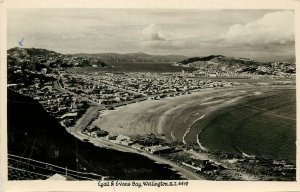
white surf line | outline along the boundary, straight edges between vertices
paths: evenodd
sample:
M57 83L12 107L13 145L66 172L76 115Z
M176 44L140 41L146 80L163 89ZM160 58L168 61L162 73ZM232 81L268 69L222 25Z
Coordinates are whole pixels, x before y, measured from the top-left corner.
M205 117L207 115L202 115L202 116L195 120L191 123L183 136L183 141L181 141L185 144L187 144L185 140L186 135L188 134L192 125L197 121Z
M223 102L224 101L222 98L221 100L212 101L210 102L202 103L199 105L205 105L210 104ZM220 97L218 96L211 96L200 100L201 102L210 100L216 97ZM190 130L190 126L185 133L183 137L183 143L186 144L185 140L184 139L187 134ZM174 129L172 130L170 135L171 135L173 141L175 141L176 138L174 134ZM224 94L220 95L222 96L226 96L234 94L232 93L226 93ZM161 120L160 119L159 125L161 126L162 122L161 124ZM184 122L185 124L187 120L185 120ZM205 115L202 117L199 118L203 118ZM175 107L177 108L180 106ZM193 124L196 120L192 123ZM199 120L198 118L197 120Z
M238 147L236 147L242 154L243 156L251 158L256 156L255 155L251 155L247 154L244 152Z
M171 134L172 140L175 141L176 137L174 135L174 131L172 129Z
M183 136L183 138L182 142L185 144L187 144L185 140L186 135L189 133L191 126L192 125L197 121L205 117L206 115L207 114L203 115L197 119L192 122L192 124L190 124L190 125ZM225 101L222 99L220 100L218 100L204 103L200 104L203 105L217 103ZM202 101L206 101L209 100L213 98L216 98L214 97L209 97L205 99L200 100ZM205 147L201 146L200 142L198 142L198 135L197 138L197 142L200 146L202 150L203 148L206 149ZM225 96L233 94L231 93L227 93L225 94L221 95L224 96ZM173 134L173 130L171 133L172 139L174 135Z
M197 143L199 146L201 150L206 151L210 151L208 149L203 146L202 145L199 139L199 135L201 134L202 130L197 134L196 138L197 136ZM231 100L225 102L228 102L238 100L239 98L243 98L242 97L238 97ZM185 143L184 138L183 139L183 143ZM202 118L206 115L201 116L203 117L199 117ZM193 124L195 122L194 120Z
M200 131L196 137L197 137L197 142L201 150L206 151L208 151L208 149L202 146L199 140L199 136L201 132Z
M249 155L243 152L242 151L242 155L246 157L254 157L256 156Z

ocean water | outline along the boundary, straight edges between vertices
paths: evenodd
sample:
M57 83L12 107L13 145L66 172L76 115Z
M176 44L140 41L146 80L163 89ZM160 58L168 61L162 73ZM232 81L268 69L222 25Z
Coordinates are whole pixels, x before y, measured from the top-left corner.
M271 159L285 159L295 163L296 155L296 91L292 89L285 89L283 90L274 90L265 97L256 98L256 99L240 103L223 110L223 112L212 119L202 130L198 137L201 145L210 150L217 150L236 153L244 153L248 155L253 155Z

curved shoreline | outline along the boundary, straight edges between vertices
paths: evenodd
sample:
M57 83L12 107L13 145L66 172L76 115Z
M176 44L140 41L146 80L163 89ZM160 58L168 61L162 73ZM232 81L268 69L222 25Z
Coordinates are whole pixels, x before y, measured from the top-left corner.
M104 109L104 105L92 105L86 112L76 123L73 127L67 129L65 130L78 139L84 141L88 139L90 143L94 144L96 146L103 148L111 149L119 151L133 153L145 156L150 159L157 163L160 163L168 165L172 167L171 171L172 170L179 174L188 179L195 180L201 180L205 179L194 173L172 162L162 158L157 157L151 154L145 152L121 145L115 144L104 140L98 139L92 139L88 136L82 133L83 129L90 124L93 118L100 109ZM58 84L60 91L67 91L64 89Z
M296 119L287 115L290 114L296 115L290 107L296 106L296 103L290 101L290 96L295 97L297 96L292 93L294 89L290 91L286 91L286 89L283 88L276 90L276 94L271 92L255 94L263 96L257 100L252 98L242 101L240 105L236 105L232 107L228 106L220 110L220 112L213 117L214 121L203 127L197 135L197 139L202 146L208 149L219 150L226 152L236 153L235 151L245 156L252 157L257 156L266 159L286 159L290 162L295 163L295 153L293 156L293 150L295 141L290 141L295 137L296 129ZM225 144L225 146L218 144L212 143L210 137L217 132L222 133L222 137L219 135L213 139L219 142L221 138L230 137L230 142ZM277 110L278 108L283 114L288 107L288 114L282 115L272 111L273 108ZM245 119L240 119L235 115L240 113L244 113L249 114L243 118ZM274 141L277 137L281 138L276 145L267 144ZM225 123L233 119L230 117L237 117L235 124ZM268 103L277 97L278 103L274 101L270 103ZM234 134L230 134L233 132L230 127L234 128ZM242 143L238 138L243 137ZM254 144L252 139L255 139L256 144ZM196 121L195 126L200 126L199 125ZM222 126L216 126L223 122ZM228 150L228 146L234 151ZM281 150L274 150L279 148L279 144ZM262 101L267 101L267 106L265 102L259 102ZM252 144L247 144L247 140ZM285 97L281 97L281 95L286 95ZM256 146L255 150L252 146ZM253 135L258 134L257 137ZM255 123L263 121L261 123ZM254 128L258 126L260 128ZM265 143L266 145L260 144Z
M168 98L157 101L145 101L120 107L115 111L111 111L101 116L101 118L93 122L94 125L98 125L106 131L118 133L118 127L115 129L114 125L125 122L127 126L123 126L123 130L118 134L122 134L130 136L140 135L144 135L152 133L160 137L161 134L164 134L163 138L170 141L191 142L200 143L198 136L200 134L194 131L193 125L202 115L201 121L210 116L210 112L214 113L225 106L230 106L245 98L252 97L261 97L263 92L266 90L272 91L278 89L294 89L294 87L286 86L273 86L271 87L245 87L221 88L205 90L188 95L179 96L174 98ZM202 112L190 112L191 115L182 114L189 111L197 111L199 106L205 107ZM174 126L174 121L170 119L177 121L183 121L178 127ZM179 127L185 124L185 129ZM202 144L201 141L202 148L208 148ZM224 96L225 100L220 99ZM143 125L146 129L143 131ZM123 119L122 115L126 115ZM108 125L108 129L104 126ZM144 119L145 116L149 119ZM103 125L103 118L105 123ZM126 130L128 126L130 129ZM194 109L189 109L191 107ZM196 137L192 135L197 135Z

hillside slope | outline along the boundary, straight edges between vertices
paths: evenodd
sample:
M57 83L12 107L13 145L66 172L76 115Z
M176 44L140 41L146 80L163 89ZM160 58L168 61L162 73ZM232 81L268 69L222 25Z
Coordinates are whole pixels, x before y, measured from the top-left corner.
M8 89L8 126L7 130L8 148L8 153L49 163L75 170L97 173L101 175L110 176L115 179L129 179L133 180L146 179L180 179L179 175L168 169L167 165L160 165L143 156L136 154L122 152L96 147L92 144L87 142L83 142L71 135L58 123L56 119L48 114L38 102L28 97L19 94ZM78 158L78 167L75 159ZM145 174L150 172L152 174Z
M242 67L256 66L260 65L260 63L252 60L250 59L238 58L228 57L220 55L209 55L211 56L201 57L195 57L184 60L177 63L179 65L183 65L188 67L205 68L217 69L226 70L236 70Z
M26 69L34 71L40 71L45 68L49 70L56 68L79 67L86 67L90 66L101 67L105 67L106 65L102 60L98 59L94 59L82 57L78 57L67 55L44 49L32 48L12 48L7 51L7 55L8 67L16 67L22 69Z
M191 58L175 63L176 66L181 66L189 68L191 67L196 68L200 71L213 72L219 72L242 73L246 73L264 75L277 75L281 73L295 74L295 70L296 66L293 59L287 61L271 62L261 62L246 58L227 57L222 55L211 55L204 57L195 57Z

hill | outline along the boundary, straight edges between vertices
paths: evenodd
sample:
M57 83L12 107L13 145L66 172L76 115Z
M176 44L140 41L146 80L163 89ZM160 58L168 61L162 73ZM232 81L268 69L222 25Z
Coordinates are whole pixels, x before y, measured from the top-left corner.
M87 54L86 54L81 53L79 54L72 54L72 56L77 56L81 57L94 58L100 59L106 63L128 62L140 62L138 63L147 62L159 62L157 63L164 62L177 62L183 60L187 58L186 56L178 55L153 55L142 53L130 53L126 54L110 53Z
M227 70L236 70L242 67L256 66L260 65L260 63L251 59L241 58L228 57L221 55L209 55L211 56L201 57L195 57L184 60L177 63L177 65L182 65L188 67L194 67L203 69L204 68L216 69Z
M67 55L44 49L34 48L12 48L7 51L7 55L8 67L16 67L21 69L25 69L33 71L40 71L44 69L50 70L54 68L82 67L92 66L97 67L103 67L107 66L102 60L98 59L94 59L82 57L78 57Z
M109 176L113 179L132 180L147 179L151 180L156 179L162 180L169 179L180 179L179 175L168 169L169 167L165 165L160 165L149 159L141 155L116 151L97 147L90 143L79 140L70 134L59 124L55 118L50 115L44 110L42 105L35 100L29 97L21 95L8 89L8 97L7 110L8 122L7 131L8 153L14 155L37 160L56 165L83 172L90 172L102 175ZM138 170L146 170L152 173L146 175L144 171L135 171ZM76 160L78 158L78 165Z
M291 62L262 62L256 61L252 59L244 58L228 57L221 55L212 55L204 57L193 57L173 64L177 66L182 66L190 68L191 67L199 69L197 70L204 71L214 73L223 72L228 73L226 72L233 73L247 73L263 75L270 75L286 73L291 74L295 74L295 63Z

